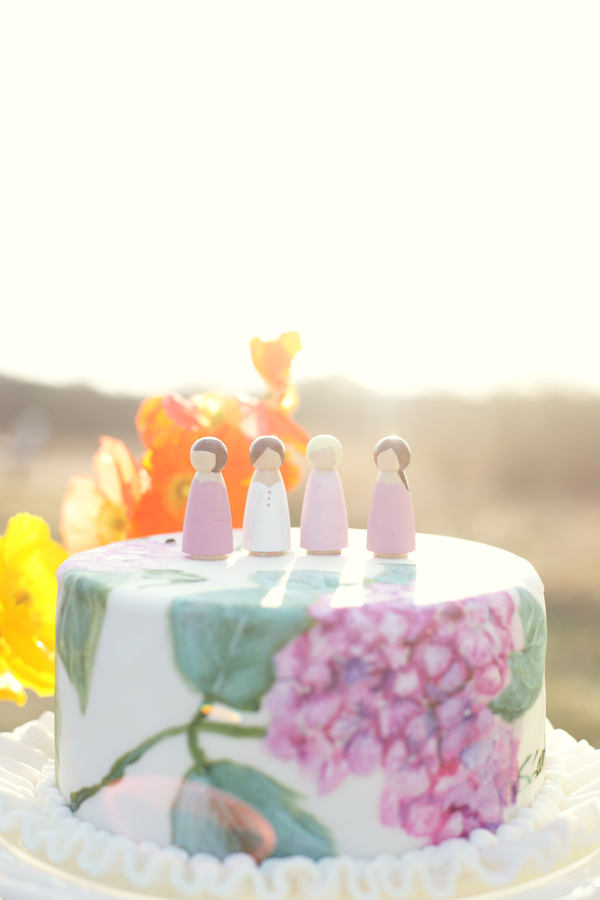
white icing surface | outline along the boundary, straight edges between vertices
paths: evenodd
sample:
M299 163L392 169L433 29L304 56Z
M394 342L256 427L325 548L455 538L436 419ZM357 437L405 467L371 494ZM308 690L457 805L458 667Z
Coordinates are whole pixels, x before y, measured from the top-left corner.
M437 535L416 534L416 549L403 560L375 559L365 548L365 530L349 529L349 546L336 556L314 556L306 554L299 546L299 528L292 528L292 551L277 557L254 557L241 550L241 529L234 529L234 553L224 560L203 561L181 554L181 533L158 535L145 539L143 543L159 544L174 549L167 563L165 556L152 564L147 556L138 563L139 567L151 565L204 576L208 581L198 584L178 585L178 594L225 591L250 586L249 576L258 571L280 571L285 573L270 597L263 599L261 606L280 606L283 586L291 573L316 570L340 573L340 585L333 606L358 604L347 588L358 587L361 593L364 577L374 578L387 565L417 565L415 603L420 605L450 601L520 586L525 587L543 604L543 585L533 566L526 560L507 551L477 542ZM61 572L73 567L96 569L122 568L122 550L130 542L121 542L72 556L61 568ZM165 588L145 586L136 596L127 590L131 603L145 603L153 599L159 604L165 595ZM128 556L125 567L134 568Z
M137 844L123 836L114 836L80 820L70 812L56 787L53 758L53 715L46 712L41 718L0 737L0 834L56 867L56 873L77 874L120 888L171 898L219 898L223 900L385 900L410 900L425 897L437 900L498 889L556 871L600 847L600 753L584 741L577 742L564 731L547 728L547 766L543 788L530 807L521 809L509 824L501 826L496 835L482 829L472 833L469 839L452 840L397 856L382 855L370 861L341 856L314 862L306 858L270 859L259 865L243 853L230 856L223 863L207 855L190 856L176 847L162 849L149 842Z
M201 561L180 552L181 535L159 535L138 543L157 548L156 562L147 550L136 568L153 567L203 576L208 580L167 586L133 579L110 591L94 662L86 710L83 715L77 693L57 655L57 699L60 705L59 780L62 796L101 782L117 759L159 732L190 722L202 700L176 666L168 616L173 597L210 595L210 603L227 603L229 590L256 589L255 573L283 572L280 580L260 602L261 607L280 607L291 573L319 571L340 574L340 586L333 591L331 607L362 606L365 578L373 579L388 567L416 565L415 605L421 606L508 590L517 602L519 586L527 589L543 607L543 586L533 567L526 561L503 550L468 541L430 535L417 535L417 549L405 560L380 560L365 551L365 531L349 530L349 547L339 556L308 556L298 547L299 529L292 529L293 551L278 557L252 557L239 549L225 560ZM332 793L322 794L295 759L285 760L266 752L262 739L238 739L205 732L201 743L210 760L226 759L260 770L302 795L302 808L330 830L340 854L369 857L384 853L399 853L425 846L428 838L411 836L399 826L387 827L380 822L379 799L386 786L381 767L367 775L349 775ZM123 779L81 803L77 817L100 828L166 846L171 842L171 808L181 781L194 763L183 734L159 743L126 769ZM545 699L544 691L520 721L518 766L543 747ZM62 570L73 568L136 569L124 552L125 544L115 544L69 558ZM270 720L264 708L256 713L241 713L238 717L244 726L267 725ZM518 793L517 806L530 804L541 785L541 776ZM234 547L241 543L239 529L234 535ZM155 777L149 789L148 775Z

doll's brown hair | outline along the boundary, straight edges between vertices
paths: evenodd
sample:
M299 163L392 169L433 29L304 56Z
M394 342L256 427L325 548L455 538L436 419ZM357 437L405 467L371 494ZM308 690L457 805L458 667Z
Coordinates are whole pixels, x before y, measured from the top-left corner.
M209 452L214 454L216 458L215 465L211 471L214 472L220 472L227 463L228 456L228 452L224 443L218 439L210 437L204 437L196 441L191 448L191 452L199 451L204 452Z
M390 449L394 450L399 463L399 476L407 489L410 490L404 470L410 462L411 456L409 447L407 443L396 435L391 435L380 440L375 447L374 452L374 460L377 465L378 454Z
M249 452L250 460L253 464L267 449L271 449L277 452L281 459L281 465L285 460L285 447L282 441L274 435L269 436L262 436L255 439L250 448Z

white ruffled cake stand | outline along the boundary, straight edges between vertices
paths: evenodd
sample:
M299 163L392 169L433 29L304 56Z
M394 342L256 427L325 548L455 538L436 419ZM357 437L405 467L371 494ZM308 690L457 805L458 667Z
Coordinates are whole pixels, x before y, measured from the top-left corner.
M170 900L368 900L449 900L460 897L525 900L600 900L600 751L548 725L545 785L530 807L522 809L494 834L479 828L466 839L449 840L395 857L387 855L368 860L335 857L315 862L303 857L267 860L259 865L246 854L235 854L222 862L203 853L192 857L177 847L161 848L152 843L137 844L122 835L112 835L78 819L70 810L56 787L54 775L54 716L46 712L38 719L0 737L0 899L5 900L98 900L110 897L131 900L148 897Z

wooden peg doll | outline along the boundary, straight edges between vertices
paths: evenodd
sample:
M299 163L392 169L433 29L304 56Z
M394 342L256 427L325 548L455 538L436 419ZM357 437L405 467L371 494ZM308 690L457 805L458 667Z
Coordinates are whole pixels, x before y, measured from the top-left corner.
M233 535L231 514L227 491L221 472L227 461L227 450L223 442L215 438L205 437L196 441L191 448L190 458L196 472L191 485L186 508L183 530L182 551L197 559L221 559L233 552Z
M252 555L265 556L274 556L283 554L291 549L291 537L289 509L286 491L279 469L285 459L285 447L281 440L274 436L263 436L256 439L250 447L250 459L255 469L248 491L243 522L242 547Z
M332 435L319 435L310 440L306 449L306 457L311 469L307 484L302 508L300 546L310 554L335 555L348 546L348 525L346 507L342 485L336 467L341 462L342 450L340 442Z
M415 549L415 525L411 494L404 470L410 461L410 451L406 442L396 436L390 436L378 441L374 451L374 458L379 472L372 496L367 527L367 549L379 557L402 558Z

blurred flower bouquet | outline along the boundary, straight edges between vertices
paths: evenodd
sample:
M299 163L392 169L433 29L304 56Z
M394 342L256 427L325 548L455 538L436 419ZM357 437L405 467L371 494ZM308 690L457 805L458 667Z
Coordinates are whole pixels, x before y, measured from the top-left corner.
M63 547L51 539L48 525L41 519L23 512L10 520L0 544L0 699L11 699L22 705L26 700L25 688L30 687L43 697L54 692L54 621L56 598L56 568L68 555L115 541L182 529L188 492L194 473L189 457L191 445L200 437L213 436L222 440L228 448L228 462L223 474L228 490L234 527L241 527L248 487L254 470L249 459L249 446L256 437L266 434L276 434L286 445L286 461L280 470L288 492L299 486L303 472L303 453L310 436L292 419L299 400L290 380L290 365L301 344L297 332L288 332L271 342L253 338L250 347L253 363L268 386L268 395L262 400L241 393L199 393L186 398L176 394L145 398L136 415L136 426L146 453L137 461L122 441L105 435L92 459L92 473L72 476L62 502L60 524Z
M51 539L49 526L39 517L21 513L9 520L4 536L0 538L0 700L12 700L22 706L27 700L25 688L31 688L41 696L51 696L54 692L54 626L57 590L56 569L68 556L59 544Z

